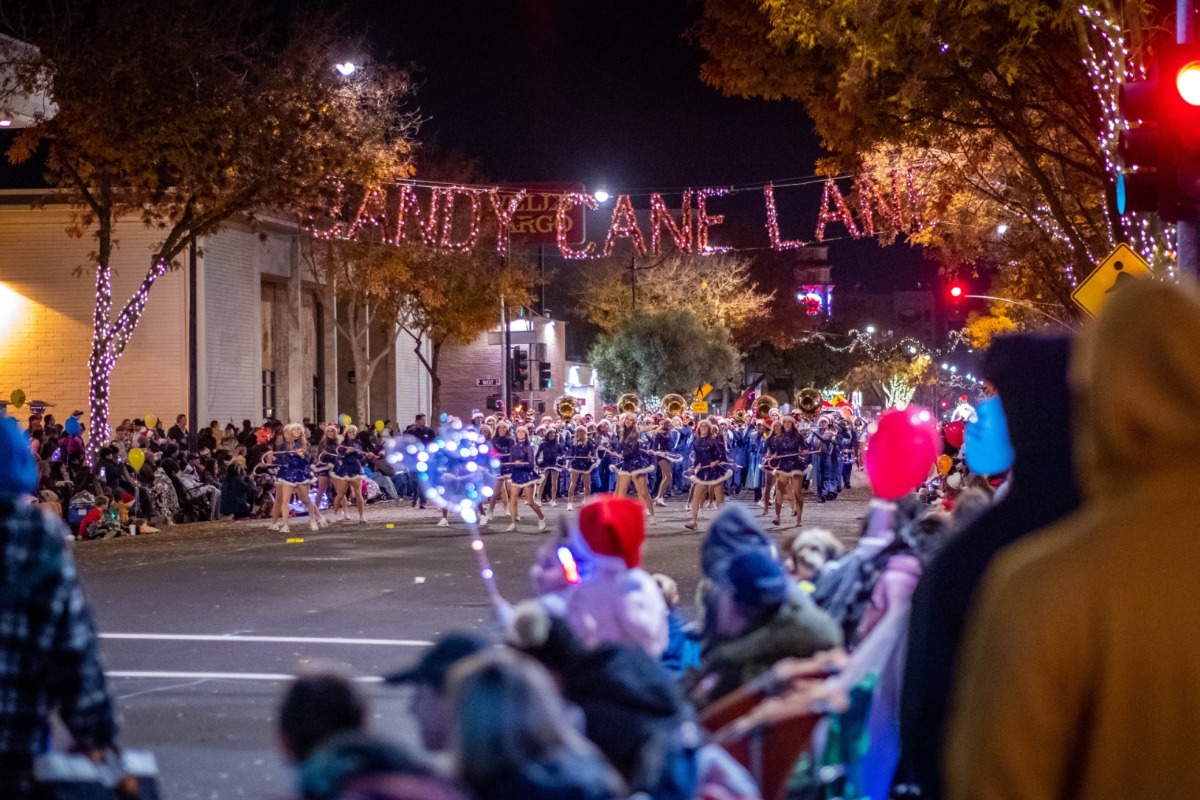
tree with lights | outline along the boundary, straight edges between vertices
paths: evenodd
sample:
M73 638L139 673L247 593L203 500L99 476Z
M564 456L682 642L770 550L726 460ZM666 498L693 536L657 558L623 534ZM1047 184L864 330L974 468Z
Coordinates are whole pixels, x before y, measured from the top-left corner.
M1119 215L1108 188L1115 175L1116 136L1125 124L1116 105L1117 89L1126 75L1137 75L1137 55L1161 29L1163 9L1150 3L1078 5L1032 0L955 4L905 0L882 7L845 0L704 0L702 19L693 33L709 55L701 73L703 80L729 94L801 101L833 157L821 168L832 173L850 169L877 175L898 160L920 165L931 223L909 238L938 252L948 265L986 263L1023 276L1008 289L1025 291L1024 301L1058 304L1063 315L1077 314L1069 298L1072 287L1119 241L1127 239L1167 272L1171 272L1171 233L1145 217Z
M91 452L108 439L110 376L140 322L154 284L199 241L235 219L253 219L261 209L298 214L332 203L333 175L369 185L407 176L415 117L400 105L411 89L407 74L376 65L346 77L332 67L349 45L338 17L283 13L248 0L213 4L199 0L53 0L29 4L28 25L13 10L13 32L37 50L10 48L1 56L16 76L14 87L28 93L43 91L54 100L55 113L21 132L8 153L18 163L44 149L48 179L76 209L69 234L94 236L95 301L92 352L89 360ZM161 233L140 285L125 302L115 301L110 281L115 225L132 218Z
M603 395L610 402L621 393L631 390L644 397L659 396L672 392L686 393L708 382L719 389L740 377L741 359L726 328L706 324L697 314L687 309L668 308L660 310L640 309L611 331L600 336L589 353L589 359L599 374Z
M637 309L683 309L693 311L705 324L735 331L766 316L774 294L761 291L750 275L750 259L739 254L693 255L675 253L664 257L659 263L642 266L637 277ZM613 258L589 270L581 296L582 312L587 319L609 333L618 328L635 313L628 261Z
M882 360L868 359L852 369L845 379L845 384L852 389L869 389L876 393L884 402L885 407L904 406L910 403L918 389L931 381L932 359L928 353L920 353L913 357L893 356Z

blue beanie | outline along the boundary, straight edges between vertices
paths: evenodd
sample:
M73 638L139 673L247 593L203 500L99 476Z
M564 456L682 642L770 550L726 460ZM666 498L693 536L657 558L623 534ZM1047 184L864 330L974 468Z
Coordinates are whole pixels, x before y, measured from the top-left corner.
M721 580L732 559L742 553L753 550L769 556L774 552L772 542L759 527L757 522L741 505L727 505L713 520L709 527L706 537L701 546L701 569L705 576L716 581Z
M773 558L758 550L750 550L736 556L729 564L725 578L725 582L738 605L745 609L754 610L780 605L787 599L789 590L789 581L782 568Z
M1 417L0 422L0 499L10 499L33 492L37 485L37 469L30 448L28 439L12 417Z

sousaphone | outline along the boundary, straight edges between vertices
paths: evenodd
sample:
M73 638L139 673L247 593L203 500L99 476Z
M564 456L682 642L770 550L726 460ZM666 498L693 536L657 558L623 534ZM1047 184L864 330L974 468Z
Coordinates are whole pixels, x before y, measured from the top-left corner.
M668 416L673 417L680 416L687 408L687 400L681 395L674 392L663 397L661 401L661 406L663 410Z
M763 395L756 400L754 404L755 415L757 419L768 419L772 410L778 408L778 403L775 398L769 395Z
M801 390L798 396L797 409L806 416L812 416L817 414L821 410L822 404L822 396L819 390L812 388L806 388Z
M634 393L625 393L618 398L616 405L616 410L620 413L637 413L641 405L640 398Z

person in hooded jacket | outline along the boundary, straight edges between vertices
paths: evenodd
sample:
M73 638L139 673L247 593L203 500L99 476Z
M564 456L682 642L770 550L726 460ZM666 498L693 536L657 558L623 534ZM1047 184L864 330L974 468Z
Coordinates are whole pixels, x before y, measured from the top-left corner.
M1008 425L1015 456L1008 495L952 539L924 571L913 596L901 704L902 781L919 786L925 798L942 798L941 755L960 645L971 601L990 563L1006 546L1070 513L1078 504L1071 448L1067 369L1070 341L1066 336L1020 335L995 339L984 362L984 376L997 390Z
M1070 376L1075 417L1073 433L1083 499L1081 509L1053 526L1008 547L988 569L967 625L946 741L946 796L964 800L1003 798L1200 798L1200 767L1197 763L1196 721L1200 713L1200 637L1190 634L1190 622L1200 616L1195 564L1200 563L1200 523L1195 500L1200 473L1200 296L1187 278L1179 285L1157 280L1133 280L1112 294L1097 320L1084 330L1071 355Z

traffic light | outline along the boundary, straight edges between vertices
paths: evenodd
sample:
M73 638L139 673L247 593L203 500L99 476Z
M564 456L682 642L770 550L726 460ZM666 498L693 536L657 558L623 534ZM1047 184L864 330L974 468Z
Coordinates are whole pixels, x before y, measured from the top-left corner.
M967 289L965 284L960 281L954 281L948 285L948 295L952 303L959 303L967 294Z
M1160 47L1148 79L1122 84L1119 103L1122 116L1133 128L1120 133L1118 149L1123 169L1116 178L1115 199L1118 212L1155 212L1168 222L1195 218L1200 207L1200 45L1166 43Z
M551 365L546 362L539 362L538 367L538 382L537 387L542 390L547 390L552 388L551 370Z
M529 357L527 351L517 346L512 353L512 389L520 391L526 388L529 378Z

